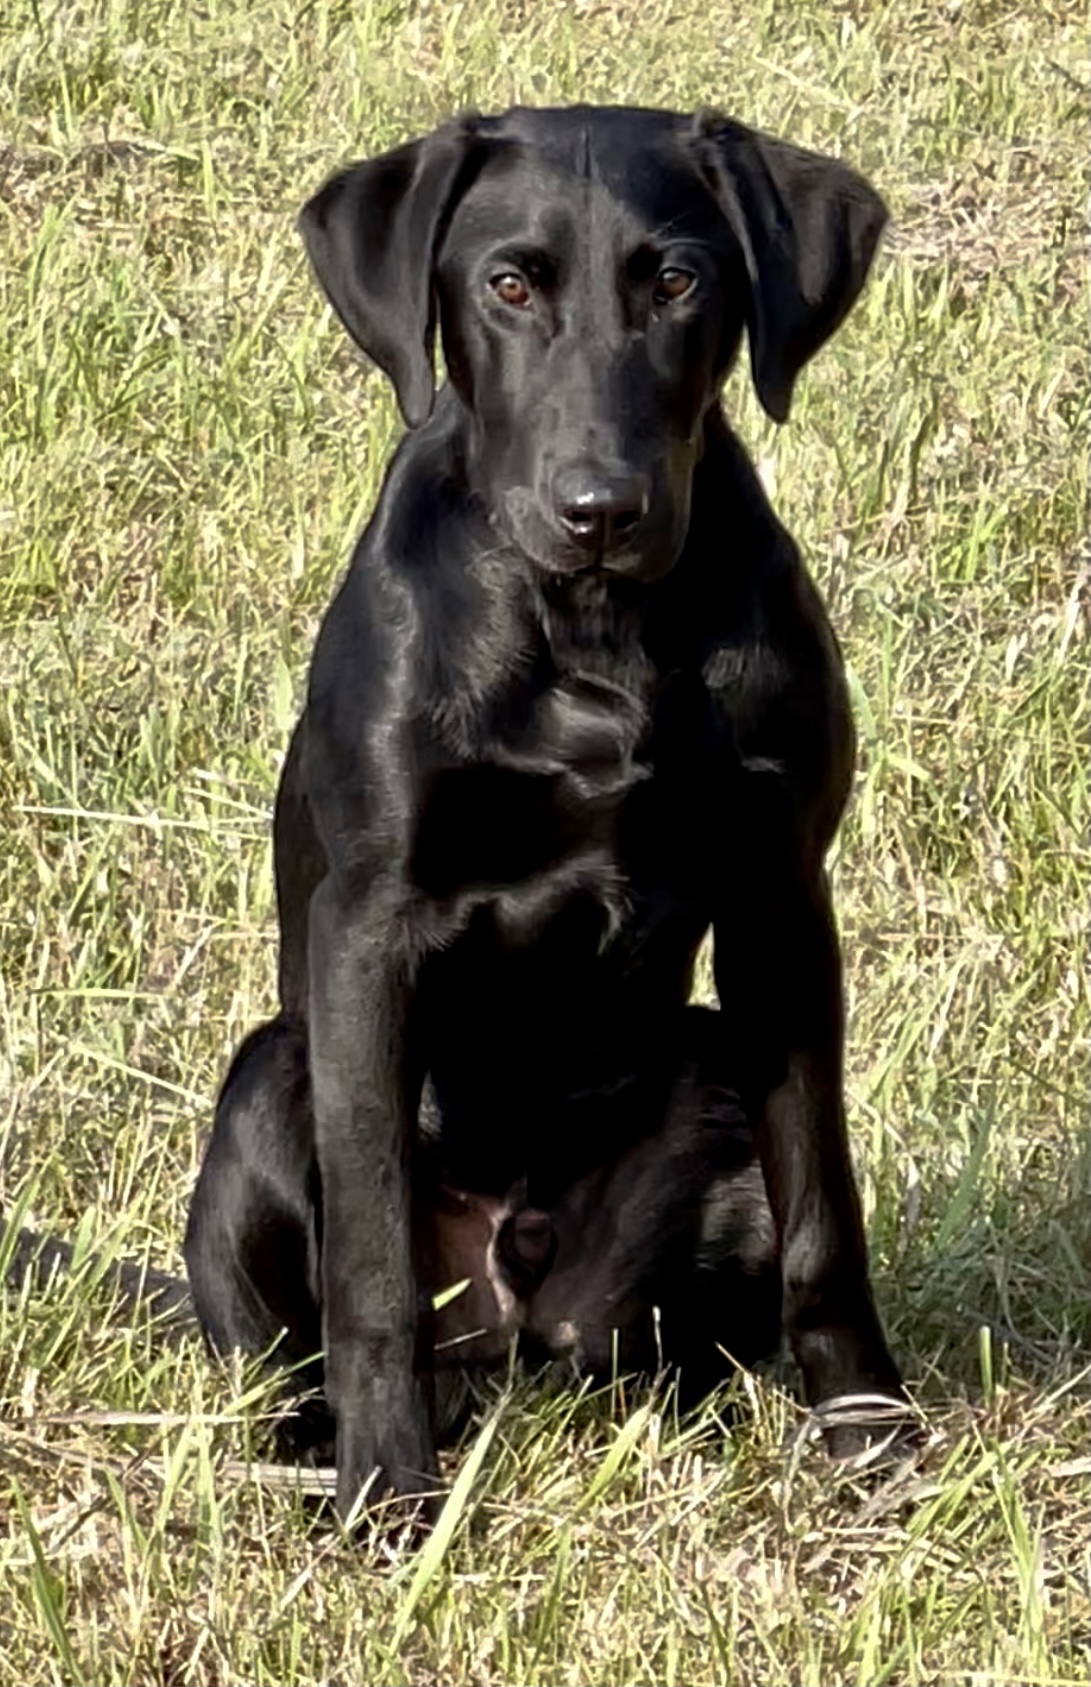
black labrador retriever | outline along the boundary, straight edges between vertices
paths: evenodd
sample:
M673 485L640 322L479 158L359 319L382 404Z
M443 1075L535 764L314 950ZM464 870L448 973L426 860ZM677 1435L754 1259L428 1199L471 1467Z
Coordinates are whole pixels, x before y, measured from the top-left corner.
M446 1363L488 1362L517 1331L532 1352L572 1354L586 1369L677 1367L700 1388L714 1378L722 1349L748 1360L776 1343L783 1317L810 1401L902 1391L873 1306L842 1105L843 1014L839 951L823 862L849 792L855 746L839 651L816 591L721 411L719 392L747 331L754 385L768 414L783 422L800 368L836 328L861 290L886 213L876 192L849 168L714 115L577 107L468 117L333 177L305 207L300 225L316 275L351 336L392 379L409 430L316 643L305 710L288 751L275 814L281 1012L240 1048L225 1083L190 1216L185 1252L197 1310L213 1346L308 1359L335 1426L338 1506L346 1514L377 1471L373 1492L419 1497L437 1483L431 1374ZM687 1009L695 954L711 926L720 1012ZM434 395L433 342L438 325L450 382ZM433 1295L462 1276L471 1288L434 1313Z

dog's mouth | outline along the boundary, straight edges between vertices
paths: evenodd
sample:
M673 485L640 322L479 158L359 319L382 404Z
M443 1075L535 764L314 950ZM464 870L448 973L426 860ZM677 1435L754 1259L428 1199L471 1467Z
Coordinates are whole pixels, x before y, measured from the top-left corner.
M562 577L588 575L651 584L665 576L678 560L684 542L685 525L670 500L651 497L641 515L609 528L603 522L596 532L589 521L587 531L574 531L576 524L569 522L567 530L544 510L541 501L529 487L508 488L503 497L497 523L518 549L546 574Z

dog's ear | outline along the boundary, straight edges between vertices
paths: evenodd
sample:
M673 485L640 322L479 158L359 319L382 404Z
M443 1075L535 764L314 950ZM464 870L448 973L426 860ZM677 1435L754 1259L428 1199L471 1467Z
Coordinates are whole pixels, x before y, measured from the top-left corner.
M457 197L459 180L473 144L474 120L468 117L333 176L303 208L298 225L316 277L351 337L392 380L404 419L411 428L421 425L431 413L435 388L433 358L435 331L434 263L446 222Z
M715 113L701 113L696 120L702 167L743 249L749 277L748 327L753 378L762 405L773 420L783 423L789 412L794 383L800 370L837 328L860 293L888 213L882 199L863 178L839 161L760 134Z

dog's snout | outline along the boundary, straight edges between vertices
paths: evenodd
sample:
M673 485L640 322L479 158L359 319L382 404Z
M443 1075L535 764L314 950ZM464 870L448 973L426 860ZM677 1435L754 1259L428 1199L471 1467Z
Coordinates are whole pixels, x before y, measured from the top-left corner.
M646 476L624 468L610 469L591 464L573 464L559 470L554 479L553 498L557 519L567 535L583 549L600 554L616 548L630 540L649 508L650 486Z

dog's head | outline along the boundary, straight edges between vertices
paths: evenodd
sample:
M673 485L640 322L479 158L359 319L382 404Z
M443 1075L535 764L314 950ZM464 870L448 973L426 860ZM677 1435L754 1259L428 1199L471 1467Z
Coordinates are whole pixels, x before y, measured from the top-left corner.
M433 343L438 320L450 379L469 417L474 482L501 532L543 568L561 574L594 567L647 582L665 575L682 550L705 416L747 330L755 388L770 417L786 419L796 375L845 317L863 284L886 214L878 194L842 163L769 138L713 113L694 117L625 108L575 107L466 118L333 177L304 208L300 226L318 279L352 337L391 377L409 427L426 422L434 400Z
M441 1368L450 1364L490 1362L505 1356L523 1321L526 1302L550 1271L556 1251L556 1239L548 1213L528 1206L520 1189L500 1199L441 1184L435 1195L424 1243L422 1264L431 1291L439 1291L442 1302L435 1315L436 1363ZM441 1292L456 1289L453 1296Z

